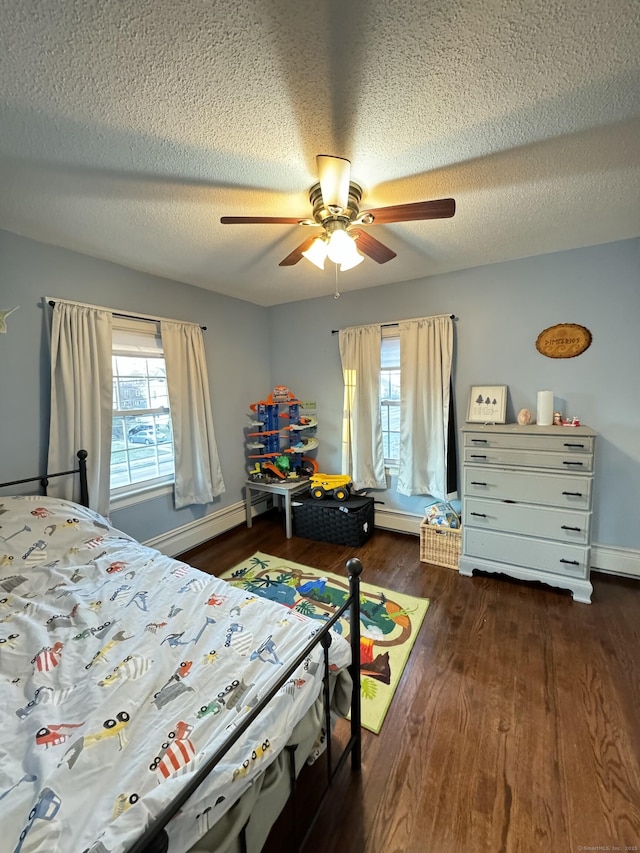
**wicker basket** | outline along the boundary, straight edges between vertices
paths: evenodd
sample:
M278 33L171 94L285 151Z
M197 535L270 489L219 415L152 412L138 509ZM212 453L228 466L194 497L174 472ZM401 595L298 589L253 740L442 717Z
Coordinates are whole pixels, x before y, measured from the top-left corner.
M420 561L457 570L461 551L462 529L440 527L428 524L426 519L423 519L420 526Z

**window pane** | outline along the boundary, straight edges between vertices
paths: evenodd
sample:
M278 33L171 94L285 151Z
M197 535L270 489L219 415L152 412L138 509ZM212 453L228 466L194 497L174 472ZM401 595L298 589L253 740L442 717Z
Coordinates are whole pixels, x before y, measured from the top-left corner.
M132 482L139 482L144 480L153 479L158 476L158 469L156 448L146 447L133 449L129 453L130 478Z
M382 371L380 378L380 394L382 400L400 400L400 371L396 370L391 371Z
M387 408L389 420L388 429L394 431L399 432L400 428L400 407L397 405L392 405Z
M124 377L118 378L118 390L119 410L142 409L150 408L149 399L148 386L146 378Z
M381 400L385 400L389 399L390 393L390 386L389 377L387 373L383 371L380 376L380 396Z
M389 399L396 400L400 400L400 371L396 370L391 372L389 376L390 392Z
M169 403L166 378L154 378L149 380L150 407L155 408L164 407L168 407Z
M400 342L399 335L383 337L381 344L381 363L380 384L381 416L384 458L386 463L397 464L399 460L400 446L400 403L401 395L400 382L401 378L400 361Z
M396 368L400 368L400 340L399 335L395 337L383 337L381 344L381 369Z
M118 375L128 375L147 376L147 359L127 356L115 356L113 360L114 360Z
M160 356L148 356L145 351L144 355L114 355L112 360L114 379L111 466L111 490L167 478L172 480L174 472L174 452L164 358ZM144 345L144 336L140 331L138 344L140 349L150 352L158 345L155 341L155 333L146 336L150 342L148 346ZM116 341L114 351L119 346Z
M112 489L122 486L128 485L130 481L128 473L127 457L126 453L119 451L114 452L112 448L111 461L111 480L110 484Z
M154 377L166 378L166 370L165 363L163 358L149 358L147 361L147 371L149 376Z

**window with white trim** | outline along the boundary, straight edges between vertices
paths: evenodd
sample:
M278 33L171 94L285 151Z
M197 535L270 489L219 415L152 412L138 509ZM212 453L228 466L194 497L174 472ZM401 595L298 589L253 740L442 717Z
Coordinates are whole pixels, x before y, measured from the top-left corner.
M174 482L174 446L164 358L159 323L114 317L112 336L113 406L110 477L111 497L115 498Z
M396 468L399 464L400 450L400 400L401 396L400 339L397 328L387 329L383 328L381 346L380 397L380 404L384 457L385 465Z

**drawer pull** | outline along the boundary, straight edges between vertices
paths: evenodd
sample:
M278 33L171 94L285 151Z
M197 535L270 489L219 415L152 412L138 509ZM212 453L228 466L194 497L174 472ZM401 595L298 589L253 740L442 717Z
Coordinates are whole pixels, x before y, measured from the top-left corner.
M578 461L568 461L564 460L563 463L564 465L573 466L582 466L584 462Z
M510 499L503 499L503 501L502 502L506 504L516 504L517 502L517 501Z
M481 443L485 444L487 443L487 439L471 438L471 441L475 443Z
M474 511L470 512L470 515L479 517L486 518L487 516L487 515L483 513L473 512Z
M578 566L580 565L578 561L573 560L569 560L562 558L561 557L560 562L563 563Z
M562 495L565 496L570 496L583 497L583 494L579 492L562 491Z
M561 528L563 530L567 530L572 531L581 532L581 528L564 525L562 525Z
M571 447L584 449L585 448L585 444L575 443L571 443L565 442L564 445L566 447Z
M488 483L484 482L476 481L471 481L471 485L478 486L482 486L486 487Z
M486 455L472 454L470 454L471 458L478 459L485 459L487 458Z

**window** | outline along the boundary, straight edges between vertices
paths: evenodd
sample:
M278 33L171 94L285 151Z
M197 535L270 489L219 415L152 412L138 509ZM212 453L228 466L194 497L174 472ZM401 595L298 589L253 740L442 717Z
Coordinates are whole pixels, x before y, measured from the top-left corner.
M401 377L400 362L400 338L396 330L388 330L383 328L381 346L380 399L382 434L385 465L395 467L399 466L400 448L400 398L401 394L400 381Z
M112 499L174 481L174 449L165 364L159 327L157 323L124 319L114 317L112 339L113 401L110 484Z

